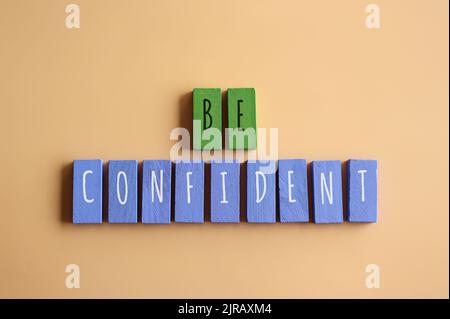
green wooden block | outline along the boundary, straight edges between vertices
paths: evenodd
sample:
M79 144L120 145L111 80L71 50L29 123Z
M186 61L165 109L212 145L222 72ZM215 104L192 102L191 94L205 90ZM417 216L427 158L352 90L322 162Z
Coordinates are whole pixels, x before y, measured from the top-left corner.
M228 91L228 129L227 140L229 149L256 149L257 145L256 118L256 107L255 88L230 88Z
M208 149L209 150L218 150L222 149L222 113L221 92L221 88L193 88L193 149L198 150Z

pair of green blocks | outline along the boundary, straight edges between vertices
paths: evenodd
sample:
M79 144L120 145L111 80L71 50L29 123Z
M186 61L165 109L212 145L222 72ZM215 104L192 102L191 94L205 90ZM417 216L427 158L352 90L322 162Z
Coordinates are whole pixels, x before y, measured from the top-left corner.
M227 148L232 150L241 149L256 149L257 145L256 122L256 109L255 88L229 88L227 91L227 104L228 126L225 133L225 141ZM218 150L222 149L222 93L220 88L193 88L193 149L198 150Z

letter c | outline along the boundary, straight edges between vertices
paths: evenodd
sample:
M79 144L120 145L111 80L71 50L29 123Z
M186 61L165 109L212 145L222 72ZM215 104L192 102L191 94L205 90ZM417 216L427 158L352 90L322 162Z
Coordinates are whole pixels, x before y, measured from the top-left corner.
M93 198L89 199L87 196L86 189L86 177L89 173L89 175L93 174L93 171L91 170L86 170L83 174L83 198L85 202L89 203L93 203L94 201L94 199Z

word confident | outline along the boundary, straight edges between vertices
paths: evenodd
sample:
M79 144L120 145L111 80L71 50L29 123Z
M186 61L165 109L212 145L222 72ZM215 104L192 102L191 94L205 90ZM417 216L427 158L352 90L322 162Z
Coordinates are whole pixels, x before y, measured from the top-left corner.
M343 199L341 169L341 161L312 161L312 188L308 191L307 170L307 162L303 159L278 160L278 170L266 170L268 165L276 166L275 161L262 161L254 160L246 162L246 207L247 221L251 223L276 223L276 212L278 208L281 222L309 222L308 193L312 192L314 223L343 223ZM197 223L204 223L205 165L203 161L177 161L173 166L171 160L144 160L142 174L142 222L148 224L171 223L171 202L174 195L174 222ZM111 160L108 166L108 223L137 223L138 191L138 162L134 160ZM102 195L103 183L102 160L75 160L73 167L73 223L102 223ZM349 160L347 168L347 185L348 222L377 222L377 160ZM212 161L210 190L211 222L223 222L238 223L240 219L240 162ZM175 178L172 186L172 173Z

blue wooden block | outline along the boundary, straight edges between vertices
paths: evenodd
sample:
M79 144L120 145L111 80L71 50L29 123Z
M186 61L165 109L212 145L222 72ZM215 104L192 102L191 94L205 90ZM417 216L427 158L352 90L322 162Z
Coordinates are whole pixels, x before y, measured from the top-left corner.
M348 163L348 199L348 220L351 222L377 222L377 160L350 160Z
M137 160L113 160L109 162L109 178L108 217L109 223L137 223Z
M278 165L278 180L279 202L280 222L309 222L308 196L307 175L307 167L306 160L302 159L290 159L288 160L279 160Z
M177 161L175 167L175 222L200 223L204 223L204 163L201 161Z
M276 184L276 170L272 169L268 169L266 162L256 161L247 161L247 218L248 222L261 223L274 223L276 220L276 196L275 192ZM271 166L275 165L273 161L271 161Z
M238 223L240 220L240 182L239 178L240 174L240 166L239 162L212 161L211 164L211 222L231 222Z
M102 160L75 160L73 163L73 223L79 224L84 223L102 223Z
M314 218L314 223L343 223L342 191L341 164L340 161L312 161L313 189L313 196Z
M142 223L159 224L170 223L171 203L171 169L172 163L168 160L144 160L143 163L142 190Z

